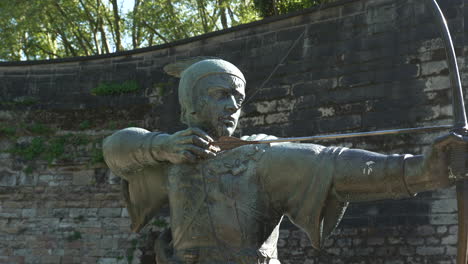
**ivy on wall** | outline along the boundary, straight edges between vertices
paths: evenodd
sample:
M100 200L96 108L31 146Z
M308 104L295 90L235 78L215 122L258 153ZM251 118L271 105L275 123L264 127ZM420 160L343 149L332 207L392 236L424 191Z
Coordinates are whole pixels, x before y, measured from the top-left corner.
M71 160L78 156L87 157L88 165L92 165L104 162L101 145L104 136L89 135L82 132L69 133L62 135L58 134L56 130L52 127L44 124L35 123L28 125L23 124L15 125L4 125L0 126L0 138L5 137L14 142L13 146L3 151L11 154L29 164L24 171L27 174L33 173L36 162L45 162L50 165L56 162ZM91 127L90 121L83 121L79 127L83 130Z
M96 87L91 89L91 94L97 96L102 96L115 95L135 92L141 89L137 82L133 80L129 80L122 83L108 82L104 82L100 84Z

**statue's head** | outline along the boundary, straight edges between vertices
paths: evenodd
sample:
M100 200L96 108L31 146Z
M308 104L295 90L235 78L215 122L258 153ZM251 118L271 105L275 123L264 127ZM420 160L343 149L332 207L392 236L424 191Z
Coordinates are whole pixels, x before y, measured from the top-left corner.
M193 64L182 72L179 87L179 100L181 107L181 121L190 127L197 127L204 130L213 137L228 136L232 135L236 128L241 111L241 106L245 96L245 78L239 69L229 62L219 59L207 59Z

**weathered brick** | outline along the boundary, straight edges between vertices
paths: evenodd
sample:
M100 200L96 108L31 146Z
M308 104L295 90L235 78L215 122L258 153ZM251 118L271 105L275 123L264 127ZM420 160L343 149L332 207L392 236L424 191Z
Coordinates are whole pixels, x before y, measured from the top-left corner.
M435 227L433 226L423 225L425 226L420 226L418 227L416 233L422 236L430 236L434 234L435 232Z
M100 208L98 211L98 215L101 217L120 217L122 208Z
M86 185L92 183L92 182L94 179L94 171L92 170L81 170L83 171L78 171L74 173L73 174L73 184L76 185Z
M423 246L416 248L416 253L420 255L426 256L431 255L440 255L444 254L445 250L445 247L424 246Z
M431 62L426 62L421 64L421 74L422 76L435 75L443 73L446 75L448 69L447 62L445 61L429 61Z
M452 245L457 244L458 240L458 237L455 235L448 235L450 236L446 236L442 238L441 243L444 245Z
M436 213L453 213L457 212L457 203L456 199L444 199L442 200L436 200L431 203L431 212Z

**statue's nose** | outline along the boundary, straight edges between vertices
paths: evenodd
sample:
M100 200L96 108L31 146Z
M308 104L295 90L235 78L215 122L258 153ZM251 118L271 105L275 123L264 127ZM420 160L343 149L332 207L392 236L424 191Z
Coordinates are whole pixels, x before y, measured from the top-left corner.
M227 100L225 107L225 109L229 111L230 112L236 112L239 108L235 97L231 95Z

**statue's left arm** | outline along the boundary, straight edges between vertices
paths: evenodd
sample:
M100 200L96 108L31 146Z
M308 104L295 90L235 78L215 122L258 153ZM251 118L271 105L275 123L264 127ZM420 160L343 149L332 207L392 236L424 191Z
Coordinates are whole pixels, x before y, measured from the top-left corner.
M441 151L434 147L426 157L422 155L415 156L409 155L385 155L363 150L321 146L312 144L283 144L271 146L267 149L259 162L258 169L268 197L275 211L288 215L290 219L308 233L313 245L318 247L320 238L330 232L341 217L347 202L402 198L413 196L417 192L445 187L449 186L448 171L445 152Z
M412 196L420 192L443 188L450 187L447 157L448 156L441 152L432 151L425 155L385 155L363 150L353 149L343 149L336 157L334 164L333 181L333 191L340 200L352 202L353 201L360 201L402 198Z

